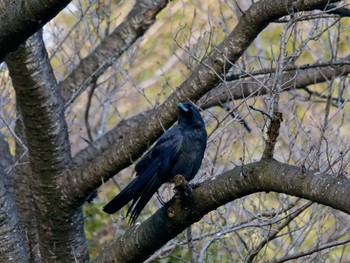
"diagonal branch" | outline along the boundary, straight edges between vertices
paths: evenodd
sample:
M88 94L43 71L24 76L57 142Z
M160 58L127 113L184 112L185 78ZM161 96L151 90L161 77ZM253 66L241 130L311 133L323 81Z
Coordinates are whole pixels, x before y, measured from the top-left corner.
M347 193L350 186L350 181L342 177L336 177L326 174L303 169L299 167L281 163L273 160L264 160L246 165L243 167L237 167L218 176L214 179L207 180L193 190L193 202L189 208L182 209L178 206L176 212L171 215L174 217L168 217L166 207L161 208L152 216L144 222L131 228L124 234L118 237L115 242L96 259L95 262L136 262L141 262L146 259L160 247L180 233L190 225L198 221L207 213L229 202L253 193L264 191L268 192L272 191L300 197L341 210L346 213L350 214L350 202L348 202ZM172 205L173 199L166 205ZM284 183L288 180L288 184ZM242 173L243 168L244 176Z

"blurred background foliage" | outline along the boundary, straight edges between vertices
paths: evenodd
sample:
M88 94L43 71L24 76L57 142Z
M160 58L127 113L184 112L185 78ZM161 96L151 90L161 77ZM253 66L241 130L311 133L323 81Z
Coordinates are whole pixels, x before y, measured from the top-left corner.
M171 2L168 7L159 14L153 26L115 63L98 79L88 108L89 89L66 112L73 154L87 146L86 112L87 108L92 137L96 140L121 121L138 113L155 107L164 101L190 74L192 69L213 51L232 30L242 15L241 10L245 10L253 3L244 0L236 1L217 0L213 1L184 0ZM281 194L271 193L259 193L234 201L210 213L184 233L178 236L150 258L149 262L189 262L193 256L205 262L241 262L255 247L259 252L254 261L265 262L311 250L349 237L350 217L333 209ZM309 90L327 97L337 98L329 105L329 100L319 96L313 96L301 89L282 93L280 105L284 120L275 154L277 160L331 173L347 175L349 156L349 107L347 101L349 97L349 77L331 78L328 82L308 86ZM209 135L208 146L204 160L195 181L200 181L220 175L223 171L261 158L266 130L266 116L256 111L251 110L250 106L269 112L271 108L271 96L254 96L241 100L229 101L231 112L221 107L213 107L203 112ZM61 81L91 52L124 20L135 1L97 0L73 0L70 5L44 28L44 39L57 80ZM350 19L329 15L322 18L315 15L308 19L301 19L287 30L286 56L292 60L292 66L333 61L349 55ZM119 173L100 188L96 200L84 206L85 226L91 257L95 257L114 237L129 228L125 216L127 208L112 216L102 213L102 207L128 183L134 175L132 166ZM270 24L255 40L229 74L239 74L256 70L275 68L280 52L281 33L286 23L282 20ZM5 136L11 137L8 127L13 127L15 118L15 96L6 70L1 68L0 79L4 88L1 92L2 119L7 121L1 128ZM333 246L294 260L303 262L350 262L350 245L344 246ZM140 215L139 222L145 220L161 206L155 197ZM171 186L165 186L161 193L165 201L172 196ZM264 243L270 231L276 231L276 236L268 242ZM266 81L272 78L272 74L264 74ZM193 242L188 242L189 231ZM14 152L14 140L10 149Z

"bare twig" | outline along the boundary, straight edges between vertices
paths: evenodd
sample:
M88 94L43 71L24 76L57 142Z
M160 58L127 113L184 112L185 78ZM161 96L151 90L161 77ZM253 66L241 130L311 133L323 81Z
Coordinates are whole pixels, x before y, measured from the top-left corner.
M309 201L302 207L290 214L289 214L287 218L275 228L270 230L268 235L253 249L248 257L247 257L245 262L251 262L253 261L255 257L268 242L275 238L280 231L290 224L291 220L292 221L309 207L314 203Z
M277 260L272 261L271 263L280 263L288 261L295 259L301 258L326 249L333 248L339 246L345 245L349 243L350 243L350 238L347 238L347 239L326 244L321 245L317 245L317 246L309 250L294 254L293 255L284 257Z
M91 128L89 120L89 112L91 107L91 103L94 92L97 86L97 80L95 80L92 85L89 92L88 97L86 108L84 116L84 119L87 132L90 144L91 143L94 141L92 134Z

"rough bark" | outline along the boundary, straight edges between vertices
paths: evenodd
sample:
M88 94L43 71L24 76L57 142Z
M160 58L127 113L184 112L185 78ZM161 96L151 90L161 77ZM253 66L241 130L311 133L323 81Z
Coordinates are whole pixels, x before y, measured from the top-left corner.
M204 215L220 206L234 200L248 195L254 193L263 191L268 192L273 191L287 194L303 198L335 208L346 213L350 214L350 203L348 202L347 193L350 186L350 181L344 177L335 177L331 175L302 169L296 166L284 164L273 160L263 160L241 167L237 167L218 176L214 179L207 180L194 189L192 195L192 202L188 207L184 208L180 205L174 205L176 199L173 199L164 207L160 209L151 217L144 222L131 228L124 234L118 237L115 242L98 257L94 262L141 262L146 259L160 247L180 233L190 225L200 220ZM166 206L172 206L172 210L171 217L169 217Z
M71 0L33 0L29 1L17 0L2 0L0 3L0 33L1 31L0 40L0 64L4 60L8 53L17 49L19 45L43 26L61 11Z
M58 90L57 84L52 71L40 31L27 40L23 46L9 56L6 61L15 90L18 107L22 118L29 154L29 158L32 174L30 180L37 223L39 236L39 244L41 257L44 262L51 262L57 259L64 259L68 261L74 261L83 262L87 260L88 256L83 228L83 216L80 206L71 207L70 203L65 202L65 197L61 195L57 182L61 171L67 168L71 160L67 126L65 121L64 110L64 102Z
M27 144L24 132L23 124L21 118L18 118L15 127L15 131L18 138L16 141L15 159L17 163L14 169L14 183L15 187L13 192L23 235L25 238L25 243L30 262L36 263L41 262L40 258L39 241L37 222L35 215L35 208L33 203L32 188L32 174L31 167L29 163L28 153L27 153L25 148ZM21 117L18 112L18 117Z
M67 78L59 84L60 91L64 99L70 103L78 96L109 67L115 63L120 56L140 37L145 33L150 26L154 23L156 15L165 8L169 0L138 0L135 4L125 19L110 35L106 37L96 49L86 57L80 61L79 65L75 69Z
M0 245L0 262L29 262L27 252L25 248L23 237L18 217L17 212L13 198L7 188L8 187L6 177L1 164L0 165Z
M321 0L297 1L281 1L264 0L253 4L244 14L237 25L232 32L215 50L212 56L205 60L194 69L190 77L184 81L182 85L172 94L166 100L156 111L152 112L148 118L140 122L138 126L127 131L121 140L116 142L94 159L86 163L82 163L76 166L74 170L68 171L61 183L65 187L64 191L67 196L71 196L77 201L82 202L91 191L101 185L102 181L105 181L127 166L134 160L138 158L150 143L154 142L159 135L163 132L163 127L168 128L175 121L177 112L176 106L180 101L189 100L196 101L211 89L218 85L221 80L220 77L226 74L230 67L230 63L235 63L248 47L259 33L267 26L269 22L273 21L279 17L298 11L308 11L327 4L331 1Z

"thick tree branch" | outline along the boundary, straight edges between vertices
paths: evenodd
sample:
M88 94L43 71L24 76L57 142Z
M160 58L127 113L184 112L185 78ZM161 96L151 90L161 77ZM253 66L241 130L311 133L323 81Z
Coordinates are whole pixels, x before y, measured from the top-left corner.
M14 189L13 193L15 200L23 235L25 237L25 242L30 261L34 263L41 261L40 257L38 228L35 208L33 204L32 185L32 180L33 176L30 164L29 162L26 138L24 134L24 129L23 124L20 118L17 118L15 126L16 142L16 150L15 152L16 164L14 168L14 176L13 181ZM16 115L20 115L18 111Z
M175 121L176 117L177 109L176 105L180 102L188 99L196 101L221 81L220 76L226 75L225 73L229 70L231 63L235 63L248 47L259 33L272 21L279 17L286 15L293 11L306 11L314 9L320 6L325 6L330 1L322 0L294 1L282 1L264 0L256 3L251 6L241 18L239 22L232 32L215 50L212 56L205 60L196 67L189 78L183 82L181 86L172 94L166 100L157 110L151 113L149 117L141 122L133 129L127 129L122 139L117 141L94 159L87 163L82 163L74 169L67 172L61 183L65 188L66 195L75 197L82 202L92 190L101 185L102 182L108 179L139 157L146 148L148 144L153 142L163 131L163 127L167 128Z
M237 167L232 170L226 172L212 180L208 180L204 182L198 187L193 190L193 202L190 207L182 209L179 205L171 218L168 217L166 207L161 208L151 217L144 222L131 228L124 234L118 237L116 240L108 249L104 250L101 256L94 261L96 262L140 262L146 259L160 247L180 233L190 225L200 220L204 215L220 206L234 200L253 193L264 191L268 192L272 191L300 197L335 208L344 212L350 214L350 203L347 197L347 193L350 186L350 181L343 177L336 177L326 174L303 169L299 167L285 164L276 161L272 159L249 164L242 167ZM169 206L175 201L172 199L168 204Z
M51 68L48 56L42 39L41 30L25 42L19 49L8 56L6 60L14 88L16 92L16 99L22 120L29 154L29 160L32 173L26 173L32 175L29 181L33 195L30 199L35 210L39 235L40 254L43 261L50 262L57 258L64 258L68 261L77 261L82 262L88 258L83 226L82 213L81 208L77 207L72 208L68 202L61 196L57 181L61 171L67 167L71 160L67 126L64 114L64 102L58 90L57 84Z
M7 182L5 174L3 170L3 167L0 163L0 245L0 262L29 262L27 252L26 252L22 233L20 225L14 200L7 187Z
M135 41L145 33L150 26L154 23L156 15L165 8L169 0L138 0L135 4L125 19L110 35L106 37L96 49L86 57L80 61L79 65L75 69L66 79L59 84L60 91L68 105L75 100L81 93L113 64Z
M70 160L70 148L67 125L65 121L64 112L64 102L58 91L56 81L48 59L41 32L40 30L19 49L7 57L6 61L15 91L18 105L23 123L28 146L30 160L32 164L33 172L46 176L51 177L56 173L67 167Z
M0 63L3 62L8 53L17 49L21 43L38 30L55 16L71 1L69 0L45 0L47 1L37 0L26 1L18 0L2 0L0 3L0 10L3 10L0 14Z

